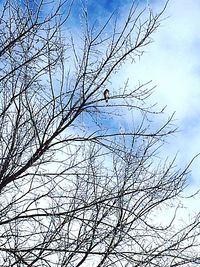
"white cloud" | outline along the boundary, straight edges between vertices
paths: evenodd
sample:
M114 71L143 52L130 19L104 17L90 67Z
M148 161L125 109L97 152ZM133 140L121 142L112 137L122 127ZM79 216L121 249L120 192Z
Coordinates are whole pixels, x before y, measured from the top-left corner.
M189 161L196 153L200 152L200 107L199 103L200 97L200 52L199 54L200 40L199 34L200 24L199 16L200 10L200 1L191 0L177 0L170 2L163 16L168 18L163 20L160 27L154 35L154 43L148 46L141 60L127 69L127 76L131 76L134 83L137 80L145 81L152 80L157 87L153 96L155 101L164 106L167 105L167 111L169 114L176 110L176 122L181 132L171 139L171 143L169 144L167 149L170 154L180 150L180 160ZM194 179L200 186L200 178L198 172L198 166L200 158L193 165L194 171L193 176L195 175ZM156 0L152 6L158 10L163 6L164 1L159 1L159 7Z
M137 85L137 81L145 82L152 80L152 84L157 85L153 96L153 101L158 103L158 107L167 106L166 112L170 115L175 111L175 121L180 131L168 139L168 143L164 147L164 154L172 158L178 151L177 162L177 167L185 167L196 154L200 152L200 55L199 51L200 47L200 22L199 18L200 10L200 1L192 0L171 0L168 5L166 10L163 15L166 19L162 21L161 25L153 36L154 42L146 47L144 55L136 63L126 66L122 72L124 77L129 77L130 86ZM189 186L185 191L186 197L197 191L200 186L200 156L192 164L190 168L192 171L189 177ZM183 209L179 216L184 217L186 212L192 214L196 210L198 213L199 194L192 198L187 198L182 202L187 209ZM153 9L160 11L163 6L165 1L157 1L153 2ZM114 82L111 86L115 87Z

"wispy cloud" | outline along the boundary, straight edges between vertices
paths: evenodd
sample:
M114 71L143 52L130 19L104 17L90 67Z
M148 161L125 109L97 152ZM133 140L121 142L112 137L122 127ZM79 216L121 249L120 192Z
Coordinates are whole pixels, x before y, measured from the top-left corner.
M200 2L193 0L177 0L175 1L170 1L164 15L165 19L158 30L154 35L154 43L148 46L141 60L126 69L126 75L132 77L132 83L137 79L143 81L153 80L157 87L153 96L155 101L160 105L167 106L166 110L169 114L176 110L176 123L181 131L171 138L166 148L168 153L172 154L179 150L179 159L185 162L192 158L196 153L200 152L200 106L199 102L200 98L200 52L199 54L200 40L199 34L200 24L199 16L200 10ZM198 158L193 165L193 182L200 184L200 179L198 167L200 161ZM152 1L152 8L159 10L163 6L164 1Z

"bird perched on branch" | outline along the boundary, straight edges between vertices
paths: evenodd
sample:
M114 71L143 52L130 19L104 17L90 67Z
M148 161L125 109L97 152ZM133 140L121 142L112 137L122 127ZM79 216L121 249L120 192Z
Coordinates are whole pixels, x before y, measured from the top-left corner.
M107 103L108 103L109 95L109 91L110 90L106 89L103 94L104 94L104 98L106 102Z

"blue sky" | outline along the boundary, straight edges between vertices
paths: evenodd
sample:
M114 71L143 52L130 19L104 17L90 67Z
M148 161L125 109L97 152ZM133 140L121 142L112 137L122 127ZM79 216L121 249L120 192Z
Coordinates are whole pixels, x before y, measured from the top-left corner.
M86 6L88 11L89 17L90 18L92 22L98 20L103 20L108 18L112 12L116 12L119 17L124 15L122 10L128 10L128 6L129 6L129 8L133 1L129 0L98 0L100 1L93 0L83 1L75 0L73 6L73 10L74 20L78 21L78 16L77 15L80 8L82 4ZM135 3L142 6L146 5L146 3L150 0L136 0Z
M92 11L96 10L96 8L102 8L108 11L113 11L113 9L117 8L120 4L121 6L120 0L112 0L108 1L110 0L95 1L91 0L93 1L88 1L89 7L91 10Z

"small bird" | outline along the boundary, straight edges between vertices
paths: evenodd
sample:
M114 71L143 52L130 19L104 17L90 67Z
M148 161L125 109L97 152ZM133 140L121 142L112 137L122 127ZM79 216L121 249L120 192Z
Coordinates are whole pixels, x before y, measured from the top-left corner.
M106 89L103 94L104 94L104 98L106 102L107 103L108 103L109 95L109 91L110 90Z

